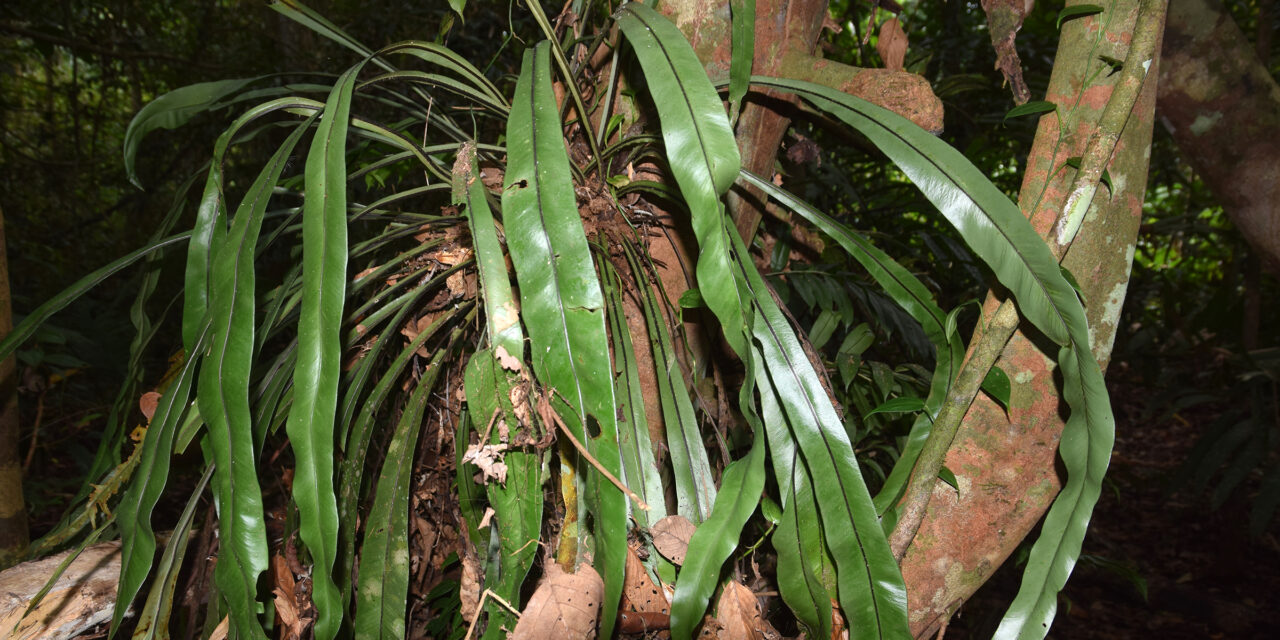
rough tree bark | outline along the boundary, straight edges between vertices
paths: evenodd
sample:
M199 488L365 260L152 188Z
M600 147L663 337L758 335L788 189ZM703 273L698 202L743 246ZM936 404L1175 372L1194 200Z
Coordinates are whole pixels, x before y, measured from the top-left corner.
M1280 276L1280 88L1236 24L1217 0L1171 0L1159 87L1158 110L1162 123L1169 130L1188 161L1220 201L1229 217L1260 256L1270 273Z
M828 0L758 0L756 10L753 73L800 79L824 85L869 100L903 115L924 128L936 132L942 129L942 105L925 79L918 75L901 71L855 67L824 59L815 52L815 44L827 14ZM728 79L731 48L731 25L727 2L708 2L704 0L672 0L659 8L672 18L690 40L714 82ZM770 175L790 119L779 107L795 100L772 95L766 100L755 98L745 101L736 129L744 168L759 175ZM764 212L762 194L754 191L731 194L736 226L743 237L748 239L753 236Z
M1020 331L1011 339L997 364L1010 376L1013 387L1008 413L982 394L971 407L945 462L958 478L959 492L940 482L935 484L927 517L903 561L913 631L919 638L932 633L984 583L1036 525L1061 486L1055 467L1057 445L1064 423L1052 352L1038 335ZM1046 99L1059 105L1059 112L1043 116L1025 170L1019 205L1037 230L1052 242L1053 223L1064 208L1075 170L1063 166L1068 158L1082 156L1098 130L1099 120L1117 84L1099 55L1125 61L1138 10L1138 0L1116 0L1101 14L1064 23ZM1146 183L1155 97L1156 73L1149 73L1108 166L1113 190L1099 189L1080 232L1062 262L1080 283L1090 327L1091 350L1106 367L1127 287ZM984 305L984 319L989 319L999 303L993 294Z

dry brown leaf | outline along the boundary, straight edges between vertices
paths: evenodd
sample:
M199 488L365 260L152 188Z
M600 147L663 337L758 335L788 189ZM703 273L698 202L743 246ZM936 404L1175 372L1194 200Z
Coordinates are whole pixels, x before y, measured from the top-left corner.
M209 636L209 640L227 640L229 629L229 616L225 616L214 629Z
M665 557L676 565L683 565L689 542L696 528L694 524L685 517L678 515L670 515L658 521L651 529L654 547Z
M458 246L447 249L439 250L432 256L435 260L447 266L453 266L470 258L472 254L472 250L464 246Z
M490 525L493 517L496 513L492 507L487 506L485 512L482 516L478 525L478 529L484 529Z
M503 345L498 345L495 350L495 356L502 368L512 372L520 372L522 365L520 359L510 354Z
M724 640L762 640L766 637L764 631L765 623L758 611L756 598L749 588L736 581L727 582L718 601L716 618L720 626L718 637Z
M378 267L370 267L360 272L354 277L354 281L358 281L366 277L376 271Z
M161 397L160 393L154 391L150 391L141 396L139 402L140 409L143 414L149 423L153 417L159 401Z
M832 621L832 640L839 640L843 638L848 638L845 620L841 613L839 604L837 600L833 598L831 599Z
M481 590L480 576L481 572L478 560L472 553L465 553L462 558L463 569L460 584L460 612L463 620L470 622L478 613Z
M908 46L908 39L897 18L892 18L881 24L876 46L877 51L884 62L886 69L894 71L903 71L905 54Z
M424 315L416 321L410 321L400 329L401 334L405 336L409 342L414 341L422 332L427 330L435 320L439 314L432 312ZM429 358L430 354L427 350L425 344L417 349L415 353L424 358Z
M583 565L573 574L566 573L555 564L548 564L542 580L522 613L519 621L511 635L511 640L585 640L595 637L597 618L604 588L603 582L597 572L588 565Z
M619 612L618 631L622 634L646 634L650 632L669 629L670 623L670 604L664 592L653 581L633 549L629 549L625 569L625 577L623 589L623 611Z
M623 590L623 596L629 609L642 612L669 612L670 605L662 590L655 584L634 550L629 549L625 567L625 576Z
M270 563L275 587L283 592L291 594L294 593L296 583L294 575L284 555L277 553L271 557Z
M310 619L300 618L295 603L293 593L283 591L279 586L273 590L273 595L276 613L281 623L279 633L277 637L281 640L298 640L302 636Z

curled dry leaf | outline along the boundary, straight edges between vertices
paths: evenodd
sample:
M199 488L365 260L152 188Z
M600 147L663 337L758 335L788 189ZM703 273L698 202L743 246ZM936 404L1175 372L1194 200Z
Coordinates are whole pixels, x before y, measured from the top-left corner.
M483 483L486 483L490 480L495 480L504 485L507 477L507 466L503 460L507 445L485 445L473 444L468 446L463 458L463 462L469 462L475 465L481 472Z
M876 46L877 51L884 62L886 69L893 71L903 71L905 54L908 46L908 39L898 19L892 18L882 24L879 33Z
M547 565L544 577L525 608L515 629L510 636L511 640L584 640L595 637L598 612L604 589L603 581L595 570L588 565L583 565L573 574L566 573L553 563Z
M276 614L280 621L279 639L284 640L299 640L306 629L309 619L305 619L299 616L292 591L285 592L278 585L273 591L273 596Z
M161 397L160 393L153 391L142 394L139 400L139 406L142 413L149 423L153 417L159 401Z
M690 521L681 515L670 515L656 522L651 530L654 546L662 555L675 564L679 565L683 564L690 540L697 527Z

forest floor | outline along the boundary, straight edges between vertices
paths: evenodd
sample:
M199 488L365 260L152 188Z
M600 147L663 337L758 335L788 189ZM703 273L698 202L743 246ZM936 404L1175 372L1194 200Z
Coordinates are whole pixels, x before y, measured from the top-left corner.
M1059 600L1059 611L1048 637L1057 640L1081 640L1130 638L1201 639L1275 638L1275 622L1280 619L1280 543L1275 522L1261 537L1249 536L1249 503L1238 496L1215 511L1204 494L1171 489L1173 481L1204 428L1216 418L1211 406L1167 415L1146 405L1158 397L1121 367L1114 366L1107 374L1117 422L1117 438L1108 478L1085 540L1083 555ZM961 609L946 632L945 639L989 638L1017 587L1021 567L1005 567Z

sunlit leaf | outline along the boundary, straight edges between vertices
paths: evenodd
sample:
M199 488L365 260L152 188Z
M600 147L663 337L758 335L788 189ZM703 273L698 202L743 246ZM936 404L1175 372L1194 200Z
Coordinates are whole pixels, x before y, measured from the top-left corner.
M257 601L257 577L267 567L267 544L261 492L255 466L256 454L249 400L249 382L253 359L256 301L255 255L259 234L269 198L302 133L309 129L310 120L299 125L278 149L246 193L226 234L212 245L209 274L208 313L210 349L199 374L198 395L200 411L208 426L209 442L216 469L214 479L218 503L221 559L214 573L230 609L233 627L244 637L262 637L262 629L256 618L262 605Z

